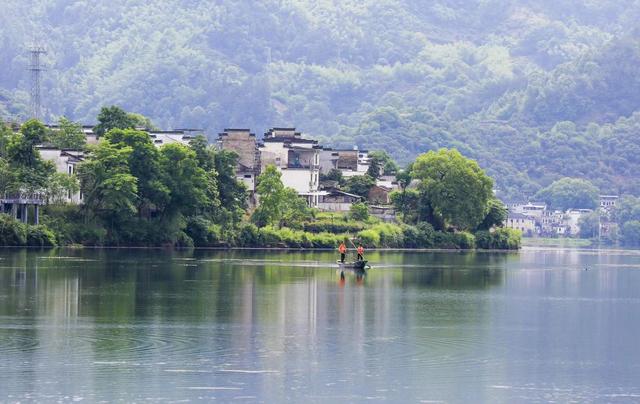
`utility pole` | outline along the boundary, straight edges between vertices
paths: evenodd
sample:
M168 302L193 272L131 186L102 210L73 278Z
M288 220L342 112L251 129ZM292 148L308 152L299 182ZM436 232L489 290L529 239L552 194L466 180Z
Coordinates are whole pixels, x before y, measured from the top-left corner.
M30 94L31 102L31 117L39 120L42 118L41 101L41 74L45 69L41 63L41 55L46 54L46 50L42 46L34 45L29 49L30 57L30 63L27 70L31 72L31 90Z

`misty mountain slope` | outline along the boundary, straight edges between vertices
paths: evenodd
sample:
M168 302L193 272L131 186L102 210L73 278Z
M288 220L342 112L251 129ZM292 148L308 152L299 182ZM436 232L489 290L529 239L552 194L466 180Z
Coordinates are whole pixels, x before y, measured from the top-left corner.
M24 47L36 37L49 49L42 93L49 120L61 115L90 124L103 104L116 104L148 116L161 127L200 127L212 134L227 126L250 127L258 133L269 127L291 125L333 144L387 150L404 164L426 149L454 146L479 161L497 180L499 189L508 197L524 197L561 176L586 176L608 192L640 192L640 183L634 174L640 162L634 151L640 106L640 44L635 25L640 18L640 1L579 2L569 1L461 1L451 0L281 1L117 0L108 3L76 0L43 0L30 3L8 0L0 19L0 90L0 113L4 119L21 119L27 114L29 81L25 69L29 59Z

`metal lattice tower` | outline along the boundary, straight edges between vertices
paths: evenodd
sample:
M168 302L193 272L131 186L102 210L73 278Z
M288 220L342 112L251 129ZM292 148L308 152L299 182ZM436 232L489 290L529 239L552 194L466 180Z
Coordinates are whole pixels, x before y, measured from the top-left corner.
M41 72L45 70L41 63L41 55L46 54L46 50L40 46L34 46L29 49L30 57L30 64L27 70L31 71L31 114L32 118L40 120L42 116L41 103Z

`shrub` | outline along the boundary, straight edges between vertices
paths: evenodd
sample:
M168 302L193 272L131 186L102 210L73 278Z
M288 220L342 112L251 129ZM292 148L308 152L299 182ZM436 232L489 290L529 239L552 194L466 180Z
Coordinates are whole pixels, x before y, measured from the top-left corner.
M347 236L343 235L335 234L324 232L323 233L313 234L308 234L312 247L319 248L334 248Z
M258 247L261 245L260 234L259 229L254 224L248 223L241 227L237 238L237 242L239 246L248 247Z
M0 214L0 246L22 246L26 244L27 240L27 226L10 216L5 214Z
M453 234L448 232L436 231L434 234L434 246L438 248L449 249L453 249L457 248Z
M335 234L346 233L356 233L364 229L364 224L357 222L346 222L342 220L332 221L328 221L325 219L313 222L305 223L304 226L304 230L308 232L315 233L319 233L326 232Z
M193 248L194 246L194 242L185 232L181 231L177 233L176 241L175 242L175 246L181 248Z
M27 226L27 237L26 244L29 246L48 247L52 247L56 245L56 238L54 233L44 225L36 225L34 226Z
M476 245L475 235L467 232L457 232L453 234L453 240L457 248L464 249L474 249Z
M266 226L261 228L260 228L259 232L262 246L267 247L276 247L281 246L282 240L280 233L278 230L271 226Z
M407 248L430 248L434 246L435 231L432 225L426 222L423 222L415 226L406 225L402 227L404 246Z
M404 240L405 240L404 247L407 248L419 248L421 247L418 241L419 236L417 228L415 226L405 225L402 228Z
M421 248L429 248L434 246L435 242L435 234L436 232L431 224L427 222L421 222L416 226L418 233L418 243Z
M369 213L367 205L361 202L357 202L350 207L350 211L349 215L352 220L361 221L366 221L369 217Z
M210 222L204 218L200 217L191 217L188 221L185 229L185 233L191 238L195 246L200 247L209 245L209 238L208 240Z
M88 224L90 225L78 226L80 230L74 231L74 235L71 243L79 243L83 245L90 246L99 246L104 245L106 236L106 230L100 226ZM69 244L68 238L63 244Z
M381 223L372 227L372 229L378 232L380 236L380 247L402 247L404 244L403 232L401 227L397 225L388 223Z
M368 230L363 230L359 232L357 236L359 240L364 246L372 248L380 247L380 234L376 230L372 229L366 229Z
M494 249L515 250L520 248L521 242L521 232L515 229L501 228L497 228L493 232L487 231L481 231L476 233L476 244L478 248L485 249Z

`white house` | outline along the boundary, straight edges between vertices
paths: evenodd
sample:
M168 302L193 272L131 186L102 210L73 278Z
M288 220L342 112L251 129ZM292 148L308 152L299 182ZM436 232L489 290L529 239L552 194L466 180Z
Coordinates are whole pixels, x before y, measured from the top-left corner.
M265 133L263 141L259 146L260 154L260 161L262 172L267 165L275 165L282 174L282 181L285 186L295 189L299 194L307 199L309 206L316 207L319 202L320 193L319 188L320 158L320 147L316 140L303 138L300 132L296 132L294 128L274 128Z
M600 207L604 209L605 210L609 210L615 207L619 198L619 196L615 195L601 195L599 196L600 202Z
M533 217L525 215L521 213L517 213L509 212L507 219L505 223L505 227L522 231L523 234L530 236L534 234L536 230L536 221Z
M53 163L57 173L72 175L76 173L76 165L83 161L84 157L84 152L80 150L70 150L47 147L38 147L38 150L42 159ZM82 203L83 196L81 192L72 193L70 192L66 195L65 200L67 203L78 204Z
M367 150L359 150L356 146L352 149L345 149L323 148L320 151L320 168L321 172L326 174L332 169L339 169L344 177L348 177L360 175L364 175L367 171L369 166L369 159Z
M542 219L543 214L547 209L547 204L540 202L528 202L526 203L513 203L508 205L509 212L513 213L517 213L533 217L538 220Z

